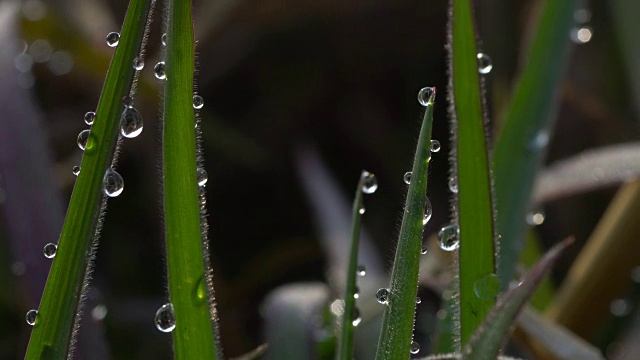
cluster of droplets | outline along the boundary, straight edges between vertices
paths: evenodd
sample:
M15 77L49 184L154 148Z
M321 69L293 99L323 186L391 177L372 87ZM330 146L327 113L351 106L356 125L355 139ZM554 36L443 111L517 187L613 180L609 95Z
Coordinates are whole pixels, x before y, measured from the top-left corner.
M154 323L157 329L162 332L168 333L174 330L176 326L176 322L173 305L170 303L166 303L159 308L156 312L154 320Z
M593 30L588 24L591 19L591 12L585 8L575 10L574 15L574 22L575 24L570 33L570 40L576 44L583 44L588 43L591 39L593 35Z

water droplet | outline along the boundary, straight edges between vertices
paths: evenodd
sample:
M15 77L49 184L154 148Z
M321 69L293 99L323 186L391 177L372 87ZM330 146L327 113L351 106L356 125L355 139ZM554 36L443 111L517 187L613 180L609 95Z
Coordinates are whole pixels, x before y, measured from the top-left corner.
M441 249L447 251L451 251L455 250L459 248L459 230L457 225L453 224L450 224L445 226L439 231L438 235Z
M161 37L161 42L163 46L166 46L167 42L166 43L167 38L167 34L165 33L163 33Z
M411 181L412 172L406 172L403 177L403 180L405 184L409 185Z
M103 179L103 186L104 192L107 196L112 197L116 197L120 195L123 191L124 185L124 181L121 175L113 169L109 168L106 172Z
M132 108L133 106L133 99L131 96L127 95L122 98L122 100L123 106L127 108Z
M417 304L421 304L422 301L420 297L416 297L415 302Z
M90 130L87 129L80 132L77 138L77 144L80 149L84 151L87 145L90 133Z
M435 93L435 87L424 87L419 91L418 96L418 102L423 106L428 106L430 97Z
M482 53L478 53L477 55L478 65L478 70L480 74L487 74L491 72L493 65L492 67L492 62L490 57L486 54Z
M34 309L30 310L26 313L26 321L29 325L33 326L37 323L36 322L38 315L38 311Z
M110 47L115 47L118 45L120 38L120 34L116 32L111 32L107 35L106 39L107 45Z
M457 179L455 178L450 178L448 182L448 187L451 192L455 194L459 193L458 192L458 186Z
M474 284L474 290L475 294L479 299L486 300L491 300L495 299L499 292L500 288L500 283L498 277L494 274L487 274L481 278L476 280Z
M155 65L154 69L154 73L156 78L162 80L166 79L165 67L165 63L163 62L159 62Z
M206 280L204 276L199 280L199 281L196 287L195 293L196 301L199 303L203 302L207 297Z
M360 213L358 214L364 214L366 212L366 208L362 207L361 207L358 212Z
M78 176L80 172L81 168L81 167L76 165L76 166L73 167L72 171L73 175Z
M46 258L54 258L56 254L57 249L57 245L52 243L49 243L45 245L43 249L43 253Z
M145 64L143 59L140 57L136 57L133 61L133 68L138 71L144 70L143 69Z
M208 175L205 169L202 168L198 168L197 171L197 178L198 186L205 186L208 180Z
M610 304L610 311L614 316L619 317L623 317L629 315L633 309L633 308L628 300L622 299L615 299L617 300L613 300Z
M425 245L424 244L421 248L421 254L425 255L425 253L426 255L428 251L428 247Z
M364 178L362 189L363 193L368 194L372 194L377 190L378 186L377 180L374 174L365 171L363 174Z
M361 322L362 319L361 318L359 309L356 307L354 310L352 324L354 326L358 326Z
M579 45L582 44L588 43L592 38L593 34L593 32L592 28L588 27L578 27L580 28L575 28L571 30L570 37L572 42Z
M359 288L356 286L354 290L354 294L353 295L355 299L358 299L359 297Z
M376 300L381 304L387 304L389 300L389 293L390 295L389 289L385 288L382 288L378 290L376 294Z
M366 275L366 267L363 265L359 265L356 271L357 275L362 277Z
M549 133L545 130L540 130L535 136L530 143L528 147L530 151L538 151L544 148L548 145L550 139L549 138Z
M198 95L194 95L193 98L193 105L194 109L200 109L203 107L204 103L204 101L202 97Z
M84 120L87 125L92 125L94 122L96 114L95 113L90 111L91 112L87 112L84 116Z
M533 226L541 225L544 221L545 220L545 216L543 212L541 211L535 211L528 213L526 217L526 221L528 225Z
M156 328L161 331L167 333L172 331L176 327L176 323L173 306L170 302L161 306L157 311L155 315L155 319L154 320Z
M433 211L431 203L428 197L427 199L426 197L425 210L423 221L423 226L425 226L429 221L430 220L433 213Z
M436 153L440 151L441 149L441 145L439 141L437 140L431 140L430 145L430 150L432 153Z
M138 111L134 108L127 107L124 110L121 117L121 133L123 137L130 138L135 138L142 132L143 128L143 120L141 116Z
M412 341L410 346L410 350L411 354L418 354L420 350L420 347L418 343L414 341Z

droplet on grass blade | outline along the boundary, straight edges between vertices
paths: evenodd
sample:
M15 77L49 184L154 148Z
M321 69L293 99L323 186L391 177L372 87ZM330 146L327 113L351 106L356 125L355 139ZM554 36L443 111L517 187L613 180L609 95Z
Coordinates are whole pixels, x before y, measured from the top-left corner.
M139 112L134 108L126 106L121 116L121 133L123 137L130 138L135 138L142 132L143 128L143 120Z
M435 87L423 87L419 92L417 98L418 98L418 102L423 106L428 106L430 98L435 91Z
M26 313L26 321L28 325L34 326L36 323L38 315L38 311L34 309L30 310Z
M500 283L498 278L496 274L488 274L475 281L474 286L474 292L476 296L480 299L485 300L491 300L495 299L499 292L500 288Z
M43 253L45 257L50 259L55 257L57 249L57 245L52 243L49 243L45 245L43 249Z
M360 324L362 319L361 318L359 309L356 307L354 310L352 324L354 327L359 325Z
M477 55L478 65L478 69L479 73L484 75L490 73L493 67L491 58L486 54L484 53L478 53Z
M426 200L424 217L423 220L423 226L425 226L429 221L430 220L433 213L433 211L431 203L428 197Z
M413 354L418 354L420 350L420 346L417 342L413 341L412 340L410 347L410 353Z
M77 138L77 144L80 149L84 151L86 148L87 144L90 134L90 130L87 129L80 132Z
M204 99L199 95L194 95L193 98L193 105L194 109L200 109L203 107L204 103Z
M387 304L389 299L389 293L390 295L389 289L385 288L382 288L378 290L376 294L376 300L381 304Z
M105 194L110 197L116 197L120 195L123 191L124 185L124 181L121 175L113 169L109 168L106 172L103 179L103 189Z
M133 61L133 68L138 71L144 70L143 69L145 64L143 59L140 57L136 57Z
M449 224L440 229L438 236L441 249L447 251L452 251L458 249L460 245L459 240L459 230L457 224Z
M366 275L366 267L363 265L359 265L357 268L356 273L357 275L362 277Z
M208 175L205 169L202 168L198 168L197 171L197 182L199 186L205 186L208 180Z
M163 332L168 333L175 329L176 323L173 306L170 302L161 306L157 311L155 315L154 322L157 329Z
M73 175L78 176L81 170L81 167L76 165L76 166L73 167L72 171Z
M432 153L436 153L440 151L441 147L441 145L439 141L437 140L431 140L430 143L430 150Z
M120 34L117 32L110 32L106 37L106 41L108 46L111 47L115 47L118 45L120 38Z
M89 111L91 112L87 112L84 116L84 120L87 125L91 125L94 123L95 117L96 116L95 112Z
M374 174L365 171L363 175L364 179L362 189L363 193L368 194L372 194L377 190L378 186L377 180Z
M411 181L412 172L406 172L403 177L403 180L405 184L409 185Z
M457 179L452 177L452 178L449 179L448 183L448 187L451 192L455 194L459 193L458 192L458 186Z
M166 75L165 62L158 62L154 67L154 74L156 78L160 80L164 80L166 79Z

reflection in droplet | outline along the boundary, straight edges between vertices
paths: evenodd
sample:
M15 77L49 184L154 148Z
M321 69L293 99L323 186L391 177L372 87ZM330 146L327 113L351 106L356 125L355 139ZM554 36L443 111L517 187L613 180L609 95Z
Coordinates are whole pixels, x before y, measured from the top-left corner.
M53 258L56 256L57 246L58 245L51 243L49 243L45 245L43 249L43 253L46 258Z
M491 72L493 65L492 67L492 62L490 57L486 54L482 53L478 53L477 55L478 65L478 70L480 74L487 74Z
M176 323L173 306L171 303L168 303L163 305L157 310L154 321L156 328L161 331L167 333L172 331L176 327Z
M34 326L36 323L38 315L38 311L34 309L30 310L26 313L26 321L28 325Z
M363 174L364 179L363 183L362 188L363 193L368 194L372 194L377 190L378 186L377 180L374 174L365 171Z
M376 299L379 303L383 304L387 304L389 299L389 293L390 295L389 289L385 288L382 288L378 290L376 294Z
M103 179L103 189L105 194L110 197L116 197L120 195L123 191L124 185L124 181L121 175L113 169L109 168L106 172Z
M441 229L438 234L441 249L448 251L452 251L458 249L460 245L459 240L459 230L457 224L448 224Z
M118 45L120 38L120 34L116 32L111 32L107 35L106 39L107 45L110 47L115 47Z
M412 341L410 346L410 350L411 354L418 354L420 350L420 347L418 343L414 341Z

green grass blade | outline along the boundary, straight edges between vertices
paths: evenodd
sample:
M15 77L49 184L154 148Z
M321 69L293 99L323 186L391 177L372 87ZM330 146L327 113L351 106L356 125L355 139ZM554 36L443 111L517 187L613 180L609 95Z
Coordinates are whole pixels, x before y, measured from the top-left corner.
M200 207L201 201L197 173L197 151L193 97L195 54L191 2L182 0L170 0L167 4L166 48L163 141L164 215L169 294L173 309L176 326L172 333L175 359L222 359L222 354L218 342L212 284L207 268L205 248L203 244Z
M353 216L352 233L350 255L347 272L346 286L344 293L344 311L343 311L338 344L336 355L336 360L349 360L353 359L353 335L354 329L353 320L360 316L356 314L355 296L356 290L356 274L358 266L358 253L360 233L360 227L363 204L363 187L367 178L373 175L365 171L362 171L357 187L353 204Z
M525 227L525 217L531 203L531 196L536 174L544 155L544 150L554 123L557 102L556 96L569 51L569 33L573 23L572 17L575 10L576 0L546 0L543 5L539 22L524 67L505 117L504 125L493 154L495 184L496 208L498 216L498 231L501 236L501 254L498 265L501 287L506 290L517 265L518 255L522 246Z
M458 186L457 203L459 238L459 304L460 338L462 345L466 343L493 306L497 292L492 294L493 283L497 284L495 260L496 252L494 237L494 226L491 181L484 121L482 92L479 74L479 64L472 5L470 0L453 0L451 26L451 66L452 118L456 131L454 165L454 173ZM480 286L482 294L477 295L476 291Z
M411 180L408 191L392 273L388 299L383 317L383 321L376 354L376 360L397 359L404 359L410 355L410 348L412 340L418 280L419 260L422 245L423 221L425 213L428 168L428 164L431 156L431 148L430 143L433 118L433 108L435 97L435 87L428 99L414 159Z
M122 100L129 92L134 76L133 59L139 54L145 30L147 16L152 2L151 0L131 0L121 32L121 36L110 66L97 108L95 121L88 139L81 166L82 170L75 184L60 237L57 250L40 304L39 311L31 336L25 359L65 359L72 350L73 344L73 332L78 323L80 302L92 259L95 255L95 245L93 241L97 236L104 201L103 188L103 178L112 161L120 129L120 119L123 108Z

